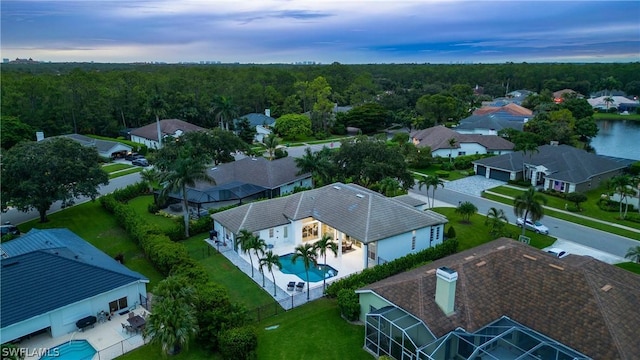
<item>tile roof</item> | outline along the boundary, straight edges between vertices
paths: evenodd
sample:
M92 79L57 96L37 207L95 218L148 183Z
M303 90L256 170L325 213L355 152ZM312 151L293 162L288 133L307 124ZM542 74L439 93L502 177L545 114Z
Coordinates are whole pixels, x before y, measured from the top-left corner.
M93 138L78 134L68 134L62 136L76 141L85 146L92 146L96 148L100 154L110 154L118 149L118 151L123 150L127 150L131 151L131 146L116 141L112 141Z
M248 157L231 162L218 165L212 169L208 170L208 174L214 178L217 185L222 185L232 182L239 182L257 185L269 189L274 189L292 182L310 177L311 173L297 175L299 169L293 157L286 157L270 161L262 157L253 158ZM207 183L197 184L196 188L209 188L212 186Z
M276 119L270 116L260 113L249 113L238 118L233 121L237 123L240 119L247 118L251 126L256 127L254 126L262 125L273 126L275 123Z
M141 281L141 278L105 269L101 267L65 256L54 249L38 250L14 256L0 260L1 268L0 321L2 328L83 300L132 283Z
M524 127L524 117L512 115L500 117L493 114L487 114L483 115L473 115L461 120L458 126L455 127L456 131L461 130L486 129L498 131L507 128L511 128L520 131L522 131Z
M205 128L177 119L165 119L160 121L160 125L162 134L172 136L179 130L183 132L198 131L205 130ZM132 130L130 134L134 136L137 136L154 141L158 141L157 126L156 121L142 127Z
M441 125L416 131L411 134L412 138L418 141L417 146L428 146L433 151L441 149L450 149L449 139L454 138L456 142L453 148L455 149L460 148L460 144L469 143L477 143L483 146L489 151L496 150L513 150L514 144L499 136L495 135L469 134L462 134Z
M545 176L550 179L559 180L574 183L582 183L597 175L623 169L633 162L633 160L617 159L601 156L579 149L566 145L544 145L538 147L538 152L524 154L520 151L478 160L473 163L509 171L521 171L524 163L537 166L541 165L547 168L550 174Z
M503 112L513 115L526 116L533 116L533 111L521 106L514 103L510 103L504 106L496 107L482 107L476 110L472 113L475 115L482 115L490 113L494 113Z
M383 239L410 231L433 225L447 223L447 218L431 211L421 211L401 201L391 199L355 184L334 183L320 188L305 191L283 197L252 203L211 215L211 217L235 233L245 229L252 232L290 223L292 221L312 217L352 236L365 243Z
M384 298L421 319L436 336L442 336L458 327L472 332L504 315L575 349L595 359L636 359L640 351L640 342L638 338L638 325L640 321L640 276L589 257L570 255L562 259L556 258L527 245L510 239L502 238L436 261L428 265L394 276L364 287L358 291L372 290ZM458 272L455 301L455 313L447 318L435 302L436 275L433 271L443 265Z

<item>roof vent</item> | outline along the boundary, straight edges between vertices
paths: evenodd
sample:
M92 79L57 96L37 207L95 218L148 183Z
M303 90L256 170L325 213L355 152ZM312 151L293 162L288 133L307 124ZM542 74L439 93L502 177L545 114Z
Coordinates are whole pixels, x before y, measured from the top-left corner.
M537 259L538 258L525 254L524 253L523 257L531 260L536 261Z
M481 261L475 264L477 265L475 266L480 267L486 265L486 261Z
M564 267L553 264L549 264L549 266L558 270L559 270L563 271L564 269Z
M364 198L365 196L362 194L358 194L360 193L356 194L356 197L360 198Z
M426 272L428 274L434 274L436 271L436 269L431 269Z
M466 259L464 260L468 261L474 258L476 256L472 255L464 258Z
M216 170L218 169L218 167L214 167L210 169L213 170L211 171Z
M607 292L613 288L613 286L609 284L604 285L601 289L602 291Z
M257 161L257 158L253 157L252 156L251 160L256 161Z
M498 247L497 246L497 250L501 250L507 247L503 245Z
M340 190L342 188L340 186L334 185L333 188L337 190Z

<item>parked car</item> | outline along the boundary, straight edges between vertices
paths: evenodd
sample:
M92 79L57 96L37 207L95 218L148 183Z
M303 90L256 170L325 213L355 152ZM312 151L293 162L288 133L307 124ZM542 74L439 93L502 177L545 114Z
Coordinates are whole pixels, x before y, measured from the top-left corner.
M138 158L131 161L132 165L138 166L145 167L149 166L147 159L143 158Z
M541 234L549 234L549 229L544 225L538 221L533 222L529 219L526 219L526 223L522 218L517 218L516 223L517 225L522 227L524 223L526 227L527 228Z
M546 252L558 258L562 258L567 256L569 253L559 248L550 248L546 250Z
M20 231L15 225L9 224L4 224L6 225L1 225L0 232L1 236L8 235L6 234L17 235L15 236L20 235Z
M135 152L131 152L133 153L128 153L124 158L125 160L132 161L136 159L144 158L144 156L139 154Z

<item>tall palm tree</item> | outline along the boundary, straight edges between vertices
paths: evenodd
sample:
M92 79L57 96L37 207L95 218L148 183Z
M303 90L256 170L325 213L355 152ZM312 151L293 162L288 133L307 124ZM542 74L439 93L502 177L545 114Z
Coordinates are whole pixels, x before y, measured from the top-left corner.
M297 175L308 173L311 173L316 186L326 185L332 181L331 171L332 165L329 158L331 154L330 149L325 146L319 151L313 152L310 147L305 148L303 156L294 159L299 170Z
M159 148L162 148L163 142L163 138L160 126L159 118L166 115L166 103L160 95L156 94L150 100L148 106L148 112L155 116L156 122L158 140Z
M213 99L211 109L216 121L218 121L220 128L225 130L229 130L229 122L236 118L238 115L237 107L233 103L231 99L225 96L218 96Z
M317 255L315 249L313 245L309 243L304 243L306 244L298 245L294 250L294 254L291 259L292 263L295 263L298 259L302 260L304 265L306 274L307 290L307 300L311 299L310 298L309 279L309 270L311 266L315 266L317 263Z
M457 141L456 139L452 137L448 140L448 144L450 148L450 154L449 159L451 163L452 161L452 151L456 145Z
M271 133L265 138L264 139L264 143L266 147L269 154L269 160L273 160L274 154L276 149L279 144L279 142L275 134Z
M273 282L274 286L274 298L276 295L276 290L277 288L276 283L275 276L273 272L274 266L281 270L282 266L280 261L279 256L275 254L270 250L265 253L264 257L260 258L260 266L261 268L265 267L272 275Z
M628 249L627 253L625 254L625 258L627 258L637 263L640 263L640 246L636 246Z
M263 239L258 236L254 236L252 241L250 242L249 246L251 250L253 250L256 256L257 261L259 262L260 256L261 254L264 255L265 250L267 247L267 245L264 239ZM263 270L261 266L259 265L260 266L259 271L261 272L263 279L263 288L265 285L265 279ZM253 268L252 270L252 278L253 276Z
M429 190L431 186L429 177L431 176L422 175L418 180L417 182L419 191L421 191L423 185L426 189L427 197L427 205L428 207L432 207L430 203L429 202Z
M610 179L609 185L616 193L620 195L619 204L619 215L622 219L626 218L627 213L628 209L628 201L627 197L630 195L636 195L632 188L633 183L631 177L627 175L619 175ZM626 204L624 214L622 210L622 206L623 200Z
M529 219L534 222L540 220L544 215L544 209L543 205L546 205L547 201L546 197L536 191L535 187L529 187L529 189L515 197L514 202L514 214L524 220ZM522 235L525 235L526 227L523 222L522 231Z
M252 279L254 276L254 272L251 254L249 250L252 250L252 244L255 240L256 236L252 234L252 233L245 229L241 229L236 236L236 244L240 246L243 254L248 254L250 261L252 274L251 272Z
M523 167L523 181L527 180L526 179L526 171L525 167L526 155L529 154L529 158L535 153L539 152L538 145L532 142L525 142L520 144L516 150L518 151L522 151Z
M492 206L487 213L486 217L485 224L490 227L490 233L495 236L501 235L505 224L508 224L508 219L506 215L502 209L498 209Z
M432 188L432 202L431 207L435 207L435 192L438 187L439 186L444 188L444 181L436 175L433 175L428 177L428 183Z
M200 158L191 156L179 157L172 163L168 169L161 174L161 182L163 186L160 194L163 196L176 191L180 192L183 202L183 212L185 231L185 236L189 238L189 202L187 196L187 187L195 187L197 183L203 181L211 184L215 184L215 180L207 173L207 167L204 158Z
M159 179L159 175L160 175L159 171L155 168L150 168L144 170L140 172L140 176L141 180L147 184L149 188L149 193L152 193L155 185Z
M326 258L327 256L327 250L333 253L336 258L338 255L338 247L337 243L333 241L333 237L325 232L320 240L314 243L314 247L317 254L324 257L324 263L326 266L327 262ZM326 277L323 277L323 289L326 289Z

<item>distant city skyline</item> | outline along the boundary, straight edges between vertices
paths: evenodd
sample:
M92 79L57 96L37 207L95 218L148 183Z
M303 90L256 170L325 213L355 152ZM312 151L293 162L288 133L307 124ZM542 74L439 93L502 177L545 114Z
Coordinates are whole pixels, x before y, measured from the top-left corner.
M13 60L17 58L48 62L181 63L345 63L493 63L516 62L640 62L640 1L466 1L444 0L434 1L350 0L267 0L263 1L199 0L105 0L87 1L35 0L2 0L0 16L2 58Z

